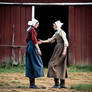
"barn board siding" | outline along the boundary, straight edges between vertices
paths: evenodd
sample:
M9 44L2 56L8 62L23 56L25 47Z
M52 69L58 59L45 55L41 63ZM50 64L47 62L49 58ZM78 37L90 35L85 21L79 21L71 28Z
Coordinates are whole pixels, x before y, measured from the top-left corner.
M92 25L91 27L92 23L92 17L91 19L92 13L92 6L70 6L69 9L69 32L70 36L69 34L70 44L69 55L69 59L70 63L75 64L92 64L92 57L91 53L92 49L92 35L91 30L92 32Z
M26 30L28 26L27 23L30 19L31 20L32 11L32 7L14 6L6 6L0 5L0 63L3 63L1 62L5 63L11 60L12 55L12 51L13 49L16 59L15 57L15 61L19 61L20 55L23 58L25 54L25 49L26 45L25 38ZM14 33L14 43L12 42L13 36ZM11 46L14 45L15 47ZM17 45L19 47L16 47Z
M1 64L1 61L6 61L6 62L11 59L12 53L12 48L14 48L14 51L17 58L16 58L18 61L19 57L19 53L21 50L21 56L23 57L25 54L25 48L26 44L25 39L25 33L28 26L27 24L28 20L31 20L32 16L32 6L6 6L0 5L0 62ZM92 17L91 19L92 13L92 6L69 6L69 62L72 64L92 64L92 57L91 53L92 49L92 32L91 34L92 28ZM14 41L14 45L18 45L19 47L19 48L17 48L9 46L1 46L2 45L12 45L12 41L13 31L14 30L15 37ZM24 47L20 47L21 46L25 46Z

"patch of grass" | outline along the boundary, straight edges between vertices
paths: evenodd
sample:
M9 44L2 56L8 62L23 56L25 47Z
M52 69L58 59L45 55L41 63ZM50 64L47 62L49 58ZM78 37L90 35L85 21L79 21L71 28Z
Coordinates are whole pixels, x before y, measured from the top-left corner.
M0 68L0 72L3 73L17 73L15 72L20 73L24 73L25 72L25 68L21 67L17 67L19 66L16 67L12 67L9 69Z
M92 65L73 65L68 68L68 72L92 72Z
M9 82L12 83L16 84L17 83L22 83L19 81L13 81Z
M92 84L73 84L72 86L71 84L71 89L74 89L84 91L90 91L91 92L92 90Z
M12 62L10 61L7 65L2 67L1 65L0 68L0 72L3 73L24 73L25 71L25 65L24 61L20 62L22 63L16 66L12 66ZM92 72L92 65L73 65L68 68L68 72ZM44 69L45 74L47 74L48 68L46 66Z
M9 83L8 82L4 82L4 86L5 85L9 86Z
M0 84L0 86L5 86L2 84Z
M20 73L24 73L25 71L25 65L23 61L21 64L20 64L16 66L12 66L12 63L10 62L5 66L0 66L0 72L3 73L16 73L16 72Z
M1 83L0 86L9 86L9 83L7 82L3 82L5 83Z

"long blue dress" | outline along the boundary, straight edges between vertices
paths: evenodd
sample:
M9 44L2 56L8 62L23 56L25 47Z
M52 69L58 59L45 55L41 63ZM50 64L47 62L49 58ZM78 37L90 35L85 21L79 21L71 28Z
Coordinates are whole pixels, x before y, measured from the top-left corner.
M43 63L41 57L40 57L36 48L32 40L29 40L27 45L26 52L26 77L36 78L39 77L43 77L44 76L43 67ZM27 31L27 36L28 38L29 31Z

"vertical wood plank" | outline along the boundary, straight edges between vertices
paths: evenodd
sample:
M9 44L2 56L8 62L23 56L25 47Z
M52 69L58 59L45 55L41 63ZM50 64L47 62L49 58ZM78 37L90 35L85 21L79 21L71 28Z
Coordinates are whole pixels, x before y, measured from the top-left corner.
M74 38L75 34L74 31L75 33L74 28L74 7L73 6L69 6L69 64L75 64L75 50L74 52L75 46L75 36Z

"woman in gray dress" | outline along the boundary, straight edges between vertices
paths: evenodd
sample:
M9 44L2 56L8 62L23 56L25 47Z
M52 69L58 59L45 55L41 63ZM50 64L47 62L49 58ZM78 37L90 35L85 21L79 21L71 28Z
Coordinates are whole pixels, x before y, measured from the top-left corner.
M65 88L65 80L67 71L66 66L66 56L68 44L68 41L66 37L66 34L61 28L63 24L64 23L59 22L61 21L56 21L53 25L53 29L56 31L54 35L50 38L46 40L40 40L41 43L52 43L56 41L57 43L54 49L53 55L52 56L49 62L48 67L48 72L47 76L50 77L54 78L55 86L54 84L53 88ZM60 79L60 84L59 82Z

